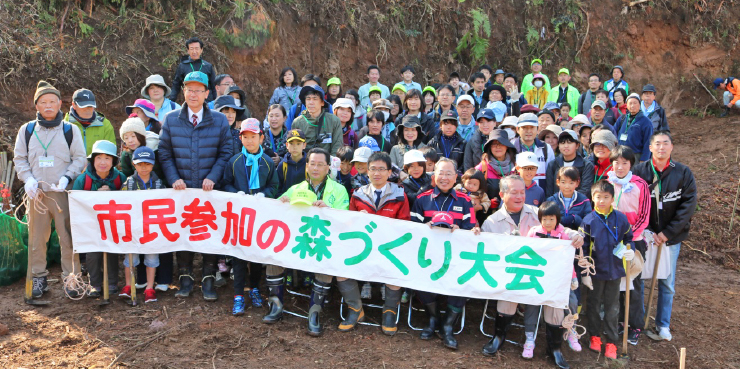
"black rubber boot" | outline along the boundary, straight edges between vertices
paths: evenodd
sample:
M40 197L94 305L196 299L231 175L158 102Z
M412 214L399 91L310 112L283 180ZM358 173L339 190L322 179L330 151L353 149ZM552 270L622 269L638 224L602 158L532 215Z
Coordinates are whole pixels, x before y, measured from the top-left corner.
M561 347L564 339L565 329L559 326L547 324L546 325L547 353L554 361L557 367L565 369L570 368L561 351Z
M323 325L321 324L320 315L323 308L324 301L330 290L330 284L321 282L314 280L312 289L310 305L308 313L308 319L307 330L309 335L317 337L323 335Z
M719 117L722 118L726 117L728 116L730 112L730 108L727 108L725 107L724 111L721 113Z
M358 284L357 281L348 279L343 281L338 281L338 287L343 298L348 307L348 312L346 318L339 324L338 329L339 331L346 332L355 328L359 322L363 321L365 317Z
M495 334L493 338L484 346L482 351L484 355L492 356L501 349L506 339L506 334L514 318L514 315L510 315L498 314L495 321Z
M384 303L382 316L381 319L381 329L384 334L391 336L395 335L397 332L397 321L398 307L403 292L401 289L395 290L391 289L384 285L386 298Z
M441 317L436 302L432 302L425 305L425 309L429 320L429 325L425 328L424 328L420 334L420 338L423 340L427 340L431 339L435 336L435 332L438 330L441 323Z
M215 275L205 275L202 281L202 291L203 297L205 301L216 301L218 297L215 288Z
M179 275L180 289L175 293L175 297L188 297L192 291L193 287L193 282L192 271L188 268L180 268Z
M460 312L454 312L450 306L448 306L443 323L441 331L443 344L447 347L451 349L457 349L458 345L457 341L454 336L454 327L460 315Z
M266 276L266 283L268 287L269 295L268 300L269 312L263 317L262 322L268 324L276 323L282 319L283 311L284 307L283 303L284 289L284 275L282 274L276 276Z

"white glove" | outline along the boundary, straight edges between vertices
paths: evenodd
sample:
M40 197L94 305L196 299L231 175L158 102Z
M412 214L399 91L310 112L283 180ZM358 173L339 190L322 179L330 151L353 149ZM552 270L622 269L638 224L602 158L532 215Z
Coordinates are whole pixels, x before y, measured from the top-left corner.
M59 183L55 185L53 183L50 188L52 191L59 192L63 192L67 189L66 188L69 183L69 181L67 177L64 176L60 178Z
M623 255L624 260L630 261L634 259L635 254L634 250L630 249L628 250L626 250Z
M590 276L583 276L581 279L581 284L585 286L591 290L593 290L593 285L592 280Z
M24 186L25 190L25 191L31 199L35 198L37 193L38 187L38 183L33 177L29 177L26 181Z
M264 193L260 193L262 192L252 195L257 198L263 198L265 197Z
M518 101L522 94L518 92L518 90L516 86L513 86L508 92L510 97L512 101Z
M245 195L245 192L243 191L238 191L237 194L240 195Z

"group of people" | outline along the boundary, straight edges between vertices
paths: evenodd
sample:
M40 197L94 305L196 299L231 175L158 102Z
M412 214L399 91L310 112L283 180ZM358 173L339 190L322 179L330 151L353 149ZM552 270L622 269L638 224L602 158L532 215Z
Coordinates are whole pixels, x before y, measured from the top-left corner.
M579 253L592 257L596 274L586 272L574 261L569 309L542 306L548 353L559 368L569 367L560 349L564 339L574 351L582 350L576 332L562 328L564 315L586 309L589 348L615 360L619 330L628 330L629 342L637 345L644 322L643 282L633 274L629 321L620 323L620 283L633 257L645 255L648 247L664 247L671 260L671 274L660 282L655 331L647 332L655 340L671 340L670 325L677 259L698 200L692 170L672 159L673 140L663 108L656 101L657 88L650 84L631 94L621 66L614 67L608 81L593 73L583 94L570 84L570 71L564 67L557 72L557 85L552 88L539 59L531 61L531 72L519 82L517 75L483 65L465 84L454 71L446 83L423 87L414 80L414 67L406 66L400 70L401 81L390 89L380 82L381 69L374 65L367 67L368 84L344 92L339 77L329 78L325 91L317 74L298 75L292 67L283 69L262 121L251 116L246 95L228 74L215 75L213 66L200 58L205 45L195 37L185 41L188 55L180 62L170 88L159 74L148 77L119 130L119 141L109 120L98 111L94 93L84 88L74 92L68 114L62 112L61 92L46 81L39 81L34 98L37 117L20 127L16 140L14 161L29 198L29 264L32 269L34 299L47 292L46 245L54 221L62 250L62 275L81 274L80 256L73 252L66 190L101 191L199 188L274 199L287 203L310 196L313 206L368 213L455 230L570 240ZM243 315L248 301L256 308L266 304L259 289L264 281L268 291L264 324L281 321L286 285L299 284L285 267L203 253L200 279L203 299L215 302L230 273L233 277L233 315ZM118 291L119 258L108 257L109 290L129 298L133 288L144 288L145 303L156 301L156 291L167 292L177 275L177 298L187 298L194 290L193 252L138 255L124 260L126 284ZM316 337L323 333L321 313L334 279L349 311L337 329L348 332L365 318L362 299L370 296L370 283L315 273L304 281L311 290L306 331ZM427 313L428 323L419 336L424 340L440 336L445 347L459 348L453 332L468 299L413 290ZM384 300L380 330L390 336L396 334L398 307L412 291L386 284L380 289ZM498 301L494 337L482 348L485 355L498 353L518 309L516 302ZM103 288L103 253L85 254L90 297L98 298ZM532 359L540 306L525 305L523 309L526 338L521 356ZM732 78L714 84L729 90L740 84ZM130 268L136 268L140 283L132 283ZM56 208L57 203L64 211L39 212L41 207ZM654 246L644 241L649 232ZM332 167L335 157L342 164Z

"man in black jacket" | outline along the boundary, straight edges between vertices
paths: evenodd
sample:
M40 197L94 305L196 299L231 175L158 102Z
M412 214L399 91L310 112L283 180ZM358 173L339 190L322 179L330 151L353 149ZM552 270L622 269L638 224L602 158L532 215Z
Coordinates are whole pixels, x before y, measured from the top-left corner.
M210 91L206 101L213 101L217 96L214 83L215 79L215 69L213 65L201 58L204 44L198 37L192 37L185 42L188 55L182 57L180 63L177 68L173 79L173 83L169 99L173 101L177 101L178 96L181 90L185 76L190 72L199 71L205 74L208 78L209 83L208 90Z
M669 253L671 262L671 274L665 279L659 280L658 300L656 318L656 332L646 332L651 339L671 341L672 337L669 329L675 285L676 266L682 241L687 239L690 228L690 222L697 205L697 192L696 183L692 172L688 167L670 159L673 148L672 137L667 131L660 131L652 135L650 142L651 160L637 164L632 173L644 179L648 183L651 194L651 209L649 225L649 229L655 233L655 241L657 246L667 248L663 251Z

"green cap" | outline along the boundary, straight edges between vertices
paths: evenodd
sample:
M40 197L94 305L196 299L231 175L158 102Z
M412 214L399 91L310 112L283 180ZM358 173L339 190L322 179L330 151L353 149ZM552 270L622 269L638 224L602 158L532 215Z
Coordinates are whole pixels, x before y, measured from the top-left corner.
M434 87L430 86L425 86L422 92L422 94L428 92L426 91L432 92L432 93L436 98L437 94L436 89Z
M201 84L208 88L208 77L205 73L198 71L194 71L187 74L182 84L186 84L190 82L196 82Z
M539 59L533 59L531 62L530 66L531 66L536 63L542 64L542 61Z
M317 201L317 197L315 193L309 190L303 189L296 189L291 195L290 205L300 204L311 205Z
M370 87L370 88L368 92L368 96L369 95L373 92L377 92L382 95L382 91L380 87L378 86L374 86Z
M337 77L333 77L329 79L327 83L327 87L331 86L332 85L341 85L341 82L339 78Z
M566 68L562 68L558 71L558 75L563 74L563 73L569 75L570 75L570 73L568 69Z
M394 91L399 89L403 91L405 93L407 93L407 89L406 88L403 84L399 83L398 83L394 85L392 91L390 92L394 92Z

